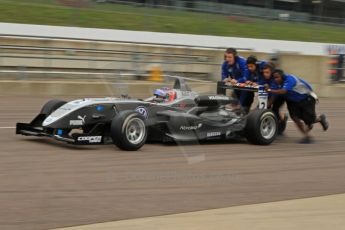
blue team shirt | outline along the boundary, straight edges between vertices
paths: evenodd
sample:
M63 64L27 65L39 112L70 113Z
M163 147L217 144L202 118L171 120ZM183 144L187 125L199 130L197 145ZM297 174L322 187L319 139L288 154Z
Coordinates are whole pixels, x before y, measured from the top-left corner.
M283 83L284 84L278 87L281 89L283 89L287 90L287 94L284 95L287 101L298 102L299 102L305 99L308 95L309 94L302 94L295 91L294 90L295 85L296 87L297 82L294 76L293 75L285 74L285 78ZM311 91L312 91L312 89L311 85L304 80L299 78L298 78L301 82L303 84Z
M268 62L264 61L258 61L256 65L256 71L253 73L248 70L248 73L247 80L258 83L259 85L263 85L266 84L265 80L263 76L263 69L264 65Z
M227 61L225 61L222 65L222 80L224 80L226 78L230 77L237 80L240 83L245 83L243 82L247 81L247 77L249 73L249 71L247 67L246 60L245 58L238 56L236 57L235 58L235 62L233 65L229 65Z

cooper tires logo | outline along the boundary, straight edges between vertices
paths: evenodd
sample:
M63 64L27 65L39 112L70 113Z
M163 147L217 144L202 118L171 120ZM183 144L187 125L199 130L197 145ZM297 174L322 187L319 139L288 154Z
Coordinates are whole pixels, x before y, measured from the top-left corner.
M78 141L84 142L87 141L90 143L101 143L102 141L102 136L80 136L79 138L78 136Z
M146 119L148 118L148 112L146 108L147 107L141 106L138 107L134 110L139 113Z

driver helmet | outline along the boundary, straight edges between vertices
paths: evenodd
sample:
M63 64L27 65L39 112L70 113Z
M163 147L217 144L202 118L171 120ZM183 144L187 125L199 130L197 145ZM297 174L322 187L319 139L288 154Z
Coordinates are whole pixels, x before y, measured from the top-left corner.
M167 97L167 91L166 91L163 89L157 89L154 91L154 95L157 99L158 98L166 99Z
M156 89L154 92L154 96L157 98L162 98L165 102L169 102L175 100L176 96L176 92L172 89L166 87L162 87L164 88Z

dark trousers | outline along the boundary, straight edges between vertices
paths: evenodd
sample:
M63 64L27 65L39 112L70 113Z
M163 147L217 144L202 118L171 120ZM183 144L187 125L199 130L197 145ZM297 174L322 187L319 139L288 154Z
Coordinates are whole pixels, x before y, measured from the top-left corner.
M315 106L316 102L314 98L311 96L307 96L305 99L298 102L287 101L287 105L290 115L292 119L298 119L303 120L305 124L309 126L315 123L316 119L316 115Z
M233 93L233 97L237 98L239 101L241 106L248 112L253 102L254 98L254 92L245 91L241 90L234 90Z
M278 95L276 96L275 97L275 98L271 107L272 111L276 116L276 118L277 118L279 122L280 120L280 116L279 112L281 108L284 104L285 102L285 98L282 96Z

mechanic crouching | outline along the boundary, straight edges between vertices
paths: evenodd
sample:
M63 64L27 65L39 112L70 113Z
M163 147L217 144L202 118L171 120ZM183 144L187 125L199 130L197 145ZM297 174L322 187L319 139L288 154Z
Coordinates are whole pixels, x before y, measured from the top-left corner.
M240 83L244 83L247 81L247 77L249 73L248 70L246 63L246 59L242 57L237 54L237 50L233 48L228 48L225 52L224 56L225 60L223 64L222 65L222 81L225 82L229 82L232 84ZM233 93L233 97L237 98L239 101L242 108L248 113L253 100L249 92L238 90L234 90Z
M313 127L313 123L320 123L322 126L325 132L328 128L328 123L324 114L317 117L316 115L315 106L317 98L315 94L312 89L311 85L304 80L295 76L289 74L285 74L282 70L277 69L273 71L273 76L274 80L278 87L277 89L271 89L266 86L266 90L274 95L284 96L288 109L290 116L304 136L299 143L311 143L312 140L309 134Z

